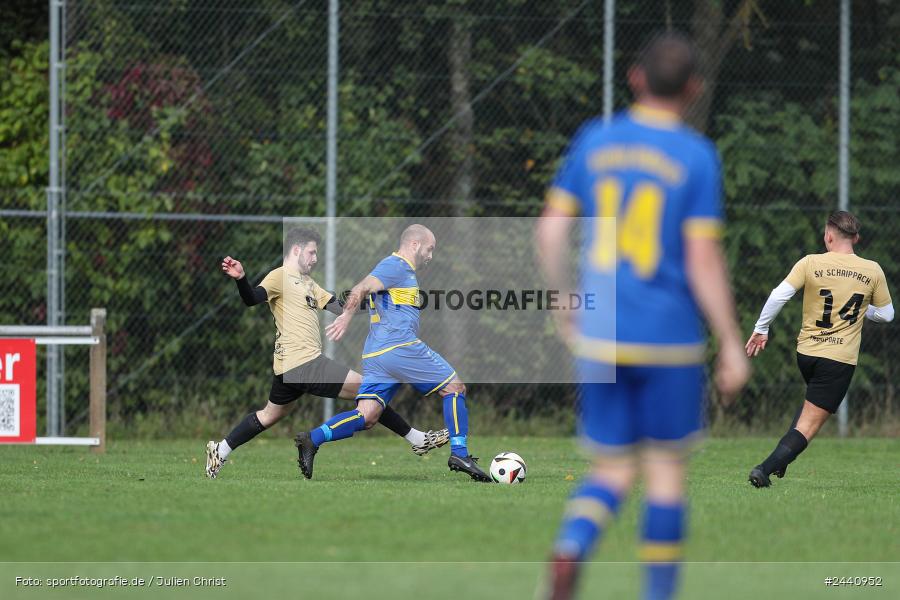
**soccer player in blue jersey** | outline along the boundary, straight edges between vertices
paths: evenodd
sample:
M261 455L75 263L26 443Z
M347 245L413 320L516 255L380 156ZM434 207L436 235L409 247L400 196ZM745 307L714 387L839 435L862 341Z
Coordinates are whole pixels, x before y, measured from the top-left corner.
M314 456L323 443L349 438L356 432L374 426L402 383L409 383L424 395L436 393L442 397L444 418L450 433L451 453L448 463L450 470L464 472L479 482L491 482L490 477L480 469L467 447L468 419L465 399L466 387L446 360L418 338L419 317L417 269L431 262L436 242L434 234L424 226L416 224L406 228L402 234L398 251L380 261L370 274L352 289L345 302L342 314L326 330L326 335L335 342L342 338L363 298L369 298L369 315L370 327L362 355L363 380L358 392L356 409L336 415L319 427L296 435L300 470L308 480L312 477Z
M548 194L547 204L536 231L541 267L551 286L563 289L571 230L579 215L584 223L580 289L607 295L615 310L560 314L562 334L575 352L580 382L580 434L594 457L593 469L570 496L553 553L549 597L556 600L573 596L580 563L589 557L605 526L616 514L640 472L645 484L641 532L641 559L645 562L643 598L656 600L674 596L686 524L685 466L687 451L703 428L704 337L701 312L720 343L715 379L724 396L735 394L747 380L750 368L743 350L719 238L722 228L720 163L713 143L681 123L681 118L702 87L696 68L696 50L682 34L666 33L651 40L627 75L637 103L605 123L597 118L584 124L574 138Z

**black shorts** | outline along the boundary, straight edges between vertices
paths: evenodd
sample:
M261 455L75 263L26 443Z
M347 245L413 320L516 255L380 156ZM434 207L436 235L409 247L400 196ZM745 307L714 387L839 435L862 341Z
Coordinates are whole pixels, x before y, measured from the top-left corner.
M856 366L826 358L810 356L798 353L797 362L802 375L807 385L806 400L831 413L835 413L846 394Z
M321 355L314 359L280 375L274 375L269 400L274 404L283 405L294 401L304 394L309 394L326 398L337 398L351 369Z

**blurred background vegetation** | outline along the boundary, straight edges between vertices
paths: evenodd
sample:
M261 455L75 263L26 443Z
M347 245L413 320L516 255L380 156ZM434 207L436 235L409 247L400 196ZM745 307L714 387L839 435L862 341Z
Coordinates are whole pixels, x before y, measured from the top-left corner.
M92 306L108 307L111 426L131 435L201 435L229 423L267 398L273 330L265 307L248 312L216 266L225 253L239 257L259 277L280 253L281 216L324 216L327 47L327 3L277 0L68 0L65 33L66 322L84 325ZM342 216L536 216L558 160L579 123L601 112L603 1L471 0L356 1L342 3L340 40L338 214ZM768 293L803 254L821 251L821 230L828 211L837 207L839 3L830 1L716 0L666 1L618 0L616 13L615 106L629 105L623 74L650 33L674 27L691 33L699 44L707 91L688 120L716 141L723 159L728 227L725 241L744 331L748 334ZM46 3L10 0L0 10L0 260L0 323L43 323L46 318L46 188L48 181L48 19ZM852 2L850 206L864 224L858 253L880 262L895 291L900 272L893 258L900 253L900 4L886 0ZM755 361L756 374L736 404L725 411L713 395L709 415L715 431L760 432L786 425L805 389L793 361L801 304L795 298L775 323L771 348ZM866 434L900 434L892 355L900 350L897 325L867 326L851 396L851 431ZM474 424L534 433L568 433L572 427L570 386L472 386ZM87 351L67 347L67 420L70 433L85 427ZM439 408L407 394L398 400L398 410L437 426ZM298 418L316 420L321 405L306 398ZM338 273L345 284L360 274Z

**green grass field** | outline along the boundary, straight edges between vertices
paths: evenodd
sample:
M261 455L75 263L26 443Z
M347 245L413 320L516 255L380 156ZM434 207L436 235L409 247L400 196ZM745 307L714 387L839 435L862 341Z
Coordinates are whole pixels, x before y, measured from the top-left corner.
M365 596L369 598L532 598L557 528L565 498L588 465L571 439L475 437L472 449L487 461L496 452L513 449L527 459L529 479L521 486L478 484L447 470L444 448L423 459L413 455L405 442L387 437L363 436L324 448L317 457L315 480L300 478L291 441L265 436L236 451L215 482L203 478L205 440L113 442L101 457L79 448L0 447L0 588L0 597L188 597L246 597L252 590L330 598ZM900 595L900 562L900 527L900 439L819 439L772 488L757 491L746 482L746 472L767 453L774 439L709 440L695 455L690 472L691 520L683 598L780 596L845 598ZM636 493L605 537L595 562L586 572L584 597L636 597L638 565L634 565L639 504ZM227 588L94 588L15 587L15 577L101 576L228 577ZM880 576L884 585L878 588L824 587L823 577Z

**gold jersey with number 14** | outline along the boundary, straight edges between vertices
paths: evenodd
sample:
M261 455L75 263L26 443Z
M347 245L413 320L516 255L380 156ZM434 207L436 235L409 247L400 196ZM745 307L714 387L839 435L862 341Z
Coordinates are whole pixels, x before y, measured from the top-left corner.
M803 309L803 322L798 338L797 352L801 354L826 358L852 365L857 363L863 323L867 307L871 304L877 308L892 303L882 268L876 262L864 259L854 254L828 253L807 255L797 262L785 280L792 288L804 290Z

